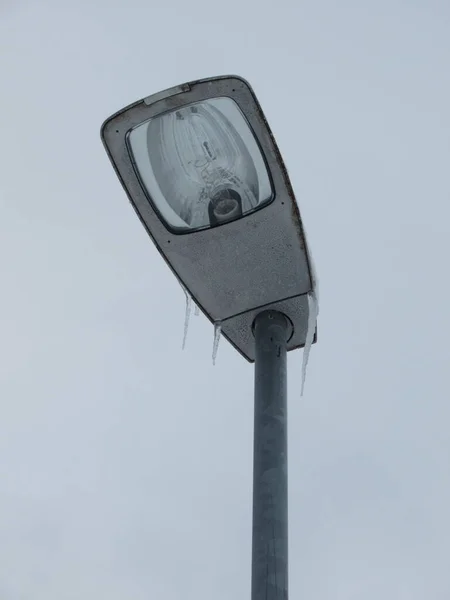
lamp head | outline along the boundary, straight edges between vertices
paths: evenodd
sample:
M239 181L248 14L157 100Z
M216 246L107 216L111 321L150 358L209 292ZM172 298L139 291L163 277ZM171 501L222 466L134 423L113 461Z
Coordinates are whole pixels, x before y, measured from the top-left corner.
M286 170L272 134L253 91L245 80L234 76L195 81L155 94L125 108L105 121L101 130L102 139L113 166L139 217L159 251L176 276L212 322L220 321L223 335L250 361L254 360L252 324L257 313L268 308L285 313L294 326L288 346L288 350L305 345L308 315L307 294L313 289L308 254L300 216Z

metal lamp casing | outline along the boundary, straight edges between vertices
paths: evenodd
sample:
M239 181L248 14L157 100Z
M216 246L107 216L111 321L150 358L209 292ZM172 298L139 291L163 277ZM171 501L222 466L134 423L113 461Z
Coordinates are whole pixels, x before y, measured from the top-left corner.
M212 323L220 322L222 333L235 348L251 363L255 360L255 352L252 325L257 314L267 309L276 310L286 315L293 325L293 332L286 349L291 350L305 345L308 319L308 304L307 295L313 288L311 267L300 215L286 169L270 129L253 91L247 81L235 76L226 76L191 82L148 97L123 109L106 120L101 129L102 140L116 172L138 216L161 254L177 278L190 293L196 303ZM171 231L160 218L151 198L141 182L134 165L127 144L127 136L132 129L154 117L187 105L220 97L228 97L235 101L245 117L259 145L269 173L274 193L272 201L241 218L199 231L179 232Z

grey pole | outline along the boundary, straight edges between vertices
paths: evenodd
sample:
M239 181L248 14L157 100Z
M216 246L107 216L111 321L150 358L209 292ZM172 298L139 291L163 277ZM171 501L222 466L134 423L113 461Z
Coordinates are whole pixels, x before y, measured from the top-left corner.
M288 514L287 483L287 340L292 330L292 325L284 315L275 311L265 311L257 316L254 323L255 347L255 402L254 427L253 517L252 546L252 583L251 600L288 600Z

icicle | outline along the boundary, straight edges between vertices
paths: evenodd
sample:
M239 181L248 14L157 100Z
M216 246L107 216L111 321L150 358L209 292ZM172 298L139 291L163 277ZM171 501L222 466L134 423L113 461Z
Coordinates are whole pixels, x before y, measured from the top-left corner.
M214 335L213 350L212 355L213 365L215 365L218 349L220 340L221 332L221 323L219 322L215 322L214 327Z
M190 317L191 313L192 303L192 299L187 289L182 286L185 295L186 301L185 315L184 328L182 347L183 351L185 349L188 331Z
M318 311L318 303L315 291L308 293L308 322L306 339L303 354L302 374L301 395L302 397L303 395L306 377L306 372L309 356L315 333Z
M310 263L313 293L315 297L316 309L316 317L319 313L319 282L315 265L314 261L310 253L308 253L309 263Z
M199 316L200 312L200 310L198 306L199 305L195 305L194 311L194 315L197 316Z
M316 312L318 316L319 310L319 282L315 265L315 263L310 250L310 246L307 235L306 236L306 231L303 231L304 239L305 237L307 255L310 269L312 282L312 290L315 297L316 305Z

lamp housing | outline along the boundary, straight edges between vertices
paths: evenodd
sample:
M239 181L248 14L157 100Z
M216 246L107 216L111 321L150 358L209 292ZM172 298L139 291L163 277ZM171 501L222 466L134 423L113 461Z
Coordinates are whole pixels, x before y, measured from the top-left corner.
M116 173L136 212L158 250L179 281L211 322L220 322L222 334L250 362L254 362L255 354L252 326L257 313L270 309L284 313L292 325L288 351L305 345L308 322L308 293L313 290L312 268L301 219L287 171L269 126L256 97L248 82L238 76L223 76L186 83L142 99L109 117L102 125L101 138Z

